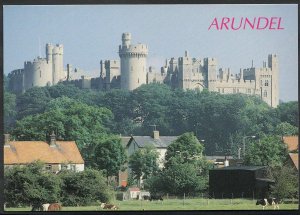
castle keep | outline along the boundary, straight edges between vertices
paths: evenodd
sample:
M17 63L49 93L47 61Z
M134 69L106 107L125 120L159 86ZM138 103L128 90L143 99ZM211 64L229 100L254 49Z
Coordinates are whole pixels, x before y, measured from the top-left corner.
M46 44L46 58L42 58L38 57L32 61L28 61L24 63L24 68L15 70L11 72L8 76L10 80L9 86L12 91L16 93L22 93L26 90L35 86L39 87L48 86L54 85L61 81L65 79L65 73L63 69L63 45L59 44L55 46L51 44Z
M120 60L100 60L100 76L92 78L80 73L78 69L72 70L72 66L68 63L65 71L63 67L63 45L58 45L54 46L50 44L46 44L46 58L39 57L32 62L25 62L24 69L19 69L12 71L9 75L10 80L9 85L9 89L16 93L21 93L30 88L36 86L40 87L54 85L60 82L70 82L81 88L90 88L102 90L108 90L118 88L132 91L143 84L156 83L165 83L173 88L202 90L206 89L224 94L240 93L259 96L265 102L272 107L276 107L279 103L279 78L278 56L275 54L270 54L266 62L259 68L253 67L241 69L238 74L233 74L229 68L217 68L218 63L216 58L211 58L197 59L189 56L189 54L186 50L183 57L167 59L158 73L151 65L147 70L148 45L138 43L135 45L131 43L131 33L122 33L122 45L119 46L119 54Z

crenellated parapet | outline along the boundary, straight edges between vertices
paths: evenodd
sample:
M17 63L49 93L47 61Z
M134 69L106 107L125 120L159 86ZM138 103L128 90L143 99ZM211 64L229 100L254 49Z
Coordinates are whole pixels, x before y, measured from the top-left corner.
M129 47L123 46L124 47L119 46L119 55L121 58L126 57L124 58L129 58L133 57L138 58L146 58L148 55L148 46L144 44L138 44L136 45L130 45Z

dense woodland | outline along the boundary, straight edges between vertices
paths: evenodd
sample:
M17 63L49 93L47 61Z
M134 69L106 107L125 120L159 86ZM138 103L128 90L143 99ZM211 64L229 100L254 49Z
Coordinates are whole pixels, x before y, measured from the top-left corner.
M241 146L243 136L255 135L258 139L266 135L291 135L298 134L298 124L299 118L298 101L283 103L276 108L272 108L255 96L251 96L240 94L231 94L223 95L218 93L205 91L200 92L194 91L173 90L166 85L158 84L152 84L143 86L131 92L120 90L112 90L105 92L79 89L72 85L58 85L50 87L33 88L18 96L5 91L4 98L4 104L5 132L11 133L16 140L45 140L53 130L59 138L66 140L76 140L80 149L87 148L96 141L103 141L118 135L126 136L133 135L152 135L153 125L157 125L160 135L169 136L178 136L186 132L193 132L199 140L204 140L205 154L209 155L224 154L237 154L237 148Z

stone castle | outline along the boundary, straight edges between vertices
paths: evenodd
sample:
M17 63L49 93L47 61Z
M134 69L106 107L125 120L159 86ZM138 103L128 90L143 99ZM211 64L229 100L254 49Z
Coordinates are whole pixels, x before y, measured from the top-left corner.
M241 69L238 74L232 74L230 68L217 68L217 59L211 58L198 59L190 57L186 50L183 57L167 59L159 72L158 72L151 66L147 69L148 46L140 43L135 45L131 44L131 33L123 33L122 38L122 45L119 46L119 54L120 60L100 60L100 73L98 77L89 77L85 75L77 69L72 70L72 65L68 64L66 70L64 70L63 63L63 46L59 44L55 46L48 44L46 46L46 58L39 57L32 62L24 62L24 69L18 69L13 71L8 75L9 79L9 88L12 92L21 93L32 87L52 86L59 82L66 83L72 83L81 88L108 90L118 88L132 91L143 84L156 83L161 83L169 85L173 88L190 89L196 89L201 90L206 89L224 94L241 93L251 95L257 95L271 107L276 107L279 103L279 76L278 57L275 53L268 56L268 61L263 63L262 68L255 68L252 64L251 68Z

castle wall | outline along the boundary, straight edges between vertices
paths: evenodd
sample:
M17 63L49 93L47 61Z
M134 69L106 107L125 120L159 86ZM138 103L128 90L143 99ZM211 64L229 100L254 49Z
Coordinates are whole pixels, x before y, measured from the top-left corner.
M105 71L106 75L105 84L105 89L109 90L111 88L120 88L120 77L121 73L120 68L120 61L118 60L106 60L105 63Z
M131 45L131 33L124 33L122 36L122 46L119 46L119 55L121 59L121 88L128 90L133 90L142 85L142 84L146 84L146 72L147 64L148 46L144 44Z
M151 66L149 69L149 73L148 71L146 75L147 79L146 77L146 82L147 84L154 83L165 83L165 80L167 76L167 73L165 69L163 67L162 70L159 74L155 69L154 70Z
M254 80L231 80L233 79L226 81L220 80L216 81L215 89L214 91L218 92L221 94L230 94L241 93L251 95L260 95L260 91L259 90L255 90L255 86L256 84Z
M24 92L24 69L17 69L8 74L9 81L8 85L8 89L16 94L20 94Z

